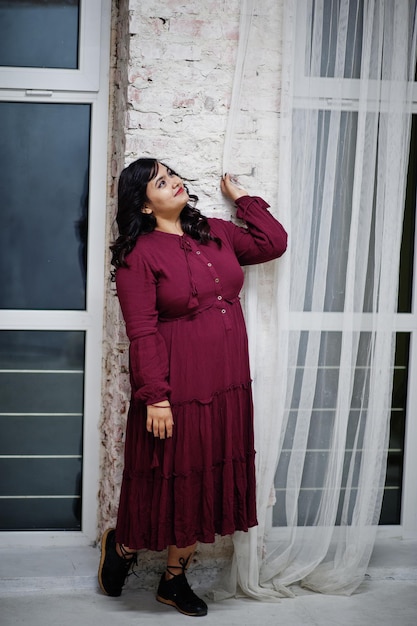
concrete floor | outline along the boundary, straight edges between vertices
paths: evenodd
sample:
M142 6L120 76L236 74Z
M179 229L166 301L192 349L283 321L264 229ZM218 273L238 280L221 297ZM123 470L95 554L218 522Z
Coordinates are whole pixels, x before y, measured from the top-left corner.
M397 581L378 581L365 584L359 593L348 598L317 595L304 595L291 599L284 599L278 604L267 604L249 600L228 600L217 603L208 603L210 613L201 620L207 625L224 626L277 626L281 624L287 626L315 626L319 625L356 626L374 625L385 626L415 626L417 622L417 591L415 582ZM2 626L50 626L96 625L103 626L154 625L167 624L174 626L190 622L192 618L180 615L176 610L156 602L151 592L128 590L118 599L104 597L97 592L84 590L74 593L62 592L0 596L0 622Z
M167 624L174 626L190 622L192 618L180 615L176 610L156 602L153 591L139 589L130 581L120 598L109 598L97 591L96 576L98 550L91 548L37 548L18 553L4 549L0 550L0 626L7 626L56 626L101 626L154 625ZM203 624L218 626L323 626L417 626L417 543L392 541L376 547L365 581L354 595L347 597L308 593L297 587L292 587L297 597L284 599L277 603L266 603L245 599L233 599L220 602L207 601L209 608L208 616L201 619ZM195 590L203 596L202 590Z

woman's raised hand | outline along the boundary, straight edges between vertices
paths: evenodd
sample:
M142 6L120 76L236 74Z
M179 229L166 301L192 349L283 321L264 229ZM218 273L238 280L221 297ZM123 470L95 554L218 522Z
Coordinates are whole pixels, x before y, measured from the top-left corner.
M239 186L238 186L236 178L228 174L223 174L220 185L222 193L229 199L234 202L240 197L248 195L247 191Z

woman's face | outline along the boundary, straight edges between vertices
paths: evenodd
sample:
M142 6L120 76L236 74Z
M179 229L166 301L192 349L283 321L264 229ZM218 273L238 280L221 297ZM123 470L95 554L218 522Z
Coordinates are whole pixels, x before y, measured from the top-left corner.
M184 186L182 179L161 163L158 163L158 168L156 176L148 182L146 191L147 201L144 206L144 212L153 214L157 220L172 217L176 219L189 200L188 194Z

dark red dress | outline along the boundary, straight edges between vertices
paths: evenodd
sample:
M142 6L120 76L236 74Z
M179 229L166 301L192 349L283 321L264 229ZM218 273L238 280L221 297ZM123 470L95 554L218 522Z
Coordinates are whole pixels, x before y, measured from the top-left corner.
M245 196L237 200L237 216L246 221L247 229L219 219L209 219L212 234L222 240L221 248L214 242L202 245L187 235L180 236L157 231L140 236L134 249L127 258L129 268L118 269L116 278L117 290L130 342L130 372L132 395L126 432L125 461L116 533L117 541L136 549L164 550L169 544L185 547L196 542L213 542L216 534L225 535L257 525L256 512L252 400L246 329L239 298L243 282L242 265L260 263L279 257L286 249L286 233L282 226L267 210L268 205L260 198ZM175 423L173 438L161 440L146 431L146 405L169 398Z

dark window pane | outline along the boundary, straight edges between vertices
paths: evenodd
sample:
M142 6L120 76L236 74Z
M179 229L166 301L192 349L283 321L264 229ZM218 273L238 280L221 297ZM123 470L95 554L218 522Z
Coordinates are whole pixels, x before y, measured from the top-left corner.
M389 447L386 479L380 523L385 525L401 523L401 504L403 471L407 397L408 379L409 351L410 333L396 333L396 346L395 365L393 381L392 404Z
M17 330L10 331L2 330L0 334L0 369L36 370L82 370L84 366L84 331L39 331Z
M410 146L410 153L408 169L405 208L401 250L399 284L398 309L398 313L410 313L412 309L413 269L414 248L416 221L417 168L417 115L412 115L412 124Z
M85 308L88 186L89 164L90 104L4 103L0 104L0 202L3 226L0 232L0 264L4 273L8 278L0 292L0 309L34 309L81 310Z
M39 458L34 457L30 458L0 458L0 496L71 496L78 495L81 472L81 458Z
M312 18L305 61L305 75L332 78L358 79L368 72L371 79L379 78L380 69L377 62L371 62L369 66L362 67L363 57L363 45L367 38L367 33L364 29L364 24L369 26L371 20L367 19L367 4L361 0L351 0L347 3L341 0L312 0L311 7ZM391 32L398 18L395 7L396 2L376 2L372 17L371 60L377 58L375 53L379 44L381 33L388 39L395 36ZM408 41L411 46L415 6L414 2L403 0L409 13L406 17L409 26Z
M312 9L313 16L311 38L320 33L321 51L320 68L314 73L309 65L305 70L307 76L318 75L322 77L360 78L363 29L363 16L364 6L360 0L350 0L346 22L342 27L347 29L346 38L346 47L343 67L336 71L336 65L338 45L338 33L340 29L341 9L341 0L324 0L322 22L318 22L319 13L316 8L316 2L313 0ZM313 51L309 50L309 60Z
M84 360L85 333L80 331L0 331L0 432L4 433L0 440L0 530L47 529L80 529L82 463Z
M0 431L2 435L0 439L0 455L82 455L82 415L47 415L0 415Z
M4 499L0 499L1 515L1 530L6 531L64 530L81 530L81 499L72 497L64 498L26 498Z
M323 207L329 199L323 196L326 192L326 167L316 167L312 203L312 213L309 242L307 249L302 241L293 240L292 250L294 263L298 263L301 254L308 255L308 269L303 310L310 311L317 309L313 296L317 282L325 280L326 285L324 311L329 312L339 312L344 310L346 282L347 278L346 274L350 247L353 188L358 118L357 112L340 112L340 131L337 139L336 170L335 186L332 198L332 210L329 255L326 275L317 277L317 269L320 247L320 238L323 232ZM311 152L310 157L321 164L320 151L329 147L332 138L330 133L333 113L329 111L308 111L296 109L293 114L294 138L299 138L309 124L317 124L317 135L321 138L319 143ZM295 178L302 175L300 168L301 161L294 155L293 171ZM371 114L366 118L370 121ZM291 303L292 311L295 305Z
M83 399L83 370L79 373L46 373L36 371L25 373L0 371L0 382L2 413L78 413L82 411Z
M297 511L299 525L315 525L320 511L320 502L325 486L325 478L337 415L337 393L341 346L341 332L322 332L318 368L314 373L315 393L306 453L300 452L299 462L303 464L303 473ZM368 356L371 352L372 333L362 331L359 337L358 352L348 425L339 507L335 524L351 522L357 496L361 467L366 423L368 418L369 372ZM380 524L400 524L407 395L410 333L397 333L396 338L396 349L391 408L390 434L386 478ZM302 332L298 354L298 361L294 388L286 431L275 477L276 501L273 514L274 525L287 525L285 497L290 460L295 458L294 439L300 416L300 387L296 382L309 374L305 361L308 334Z
M399 525L401 521L401 496L402 492L401 488L395 488L393 487L384 489L384 494L380 519L380 524L385 525Z
M74 69L78 69L78 41L80 1L75 0L0 0L0 66Z

